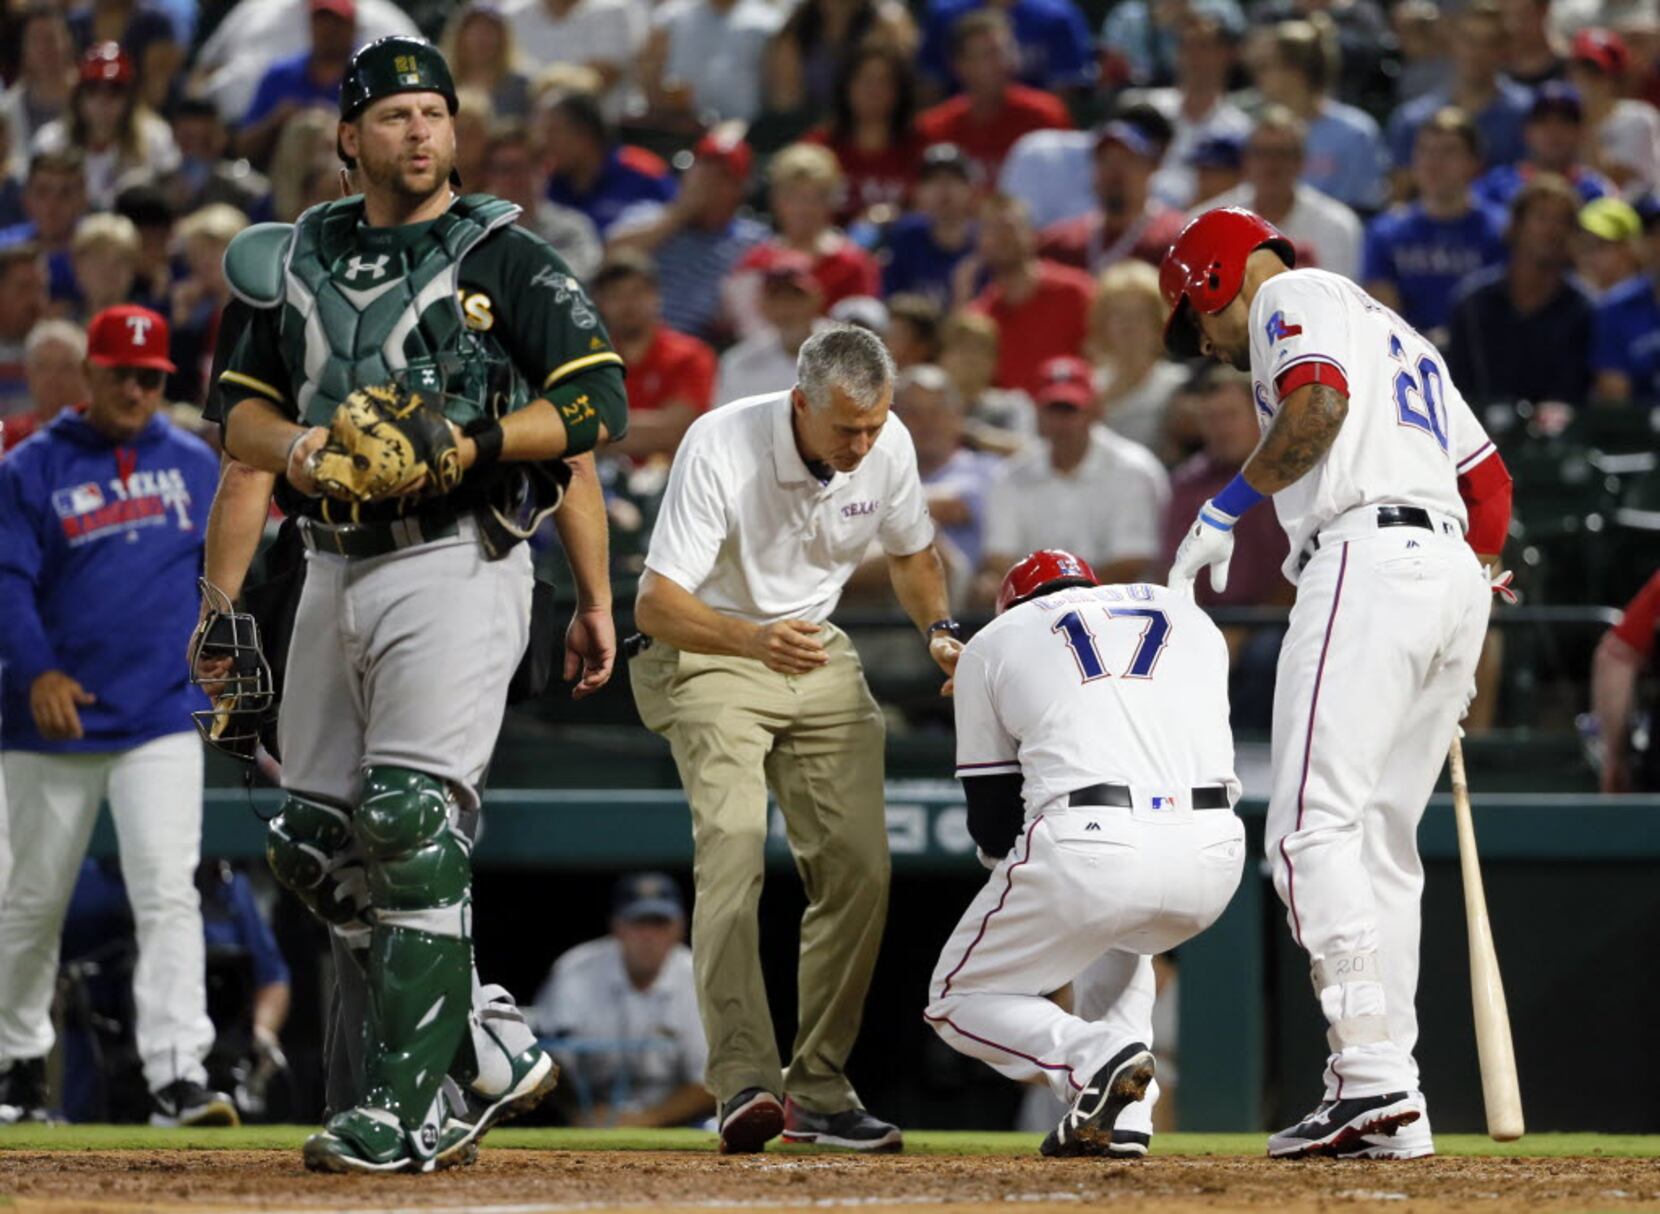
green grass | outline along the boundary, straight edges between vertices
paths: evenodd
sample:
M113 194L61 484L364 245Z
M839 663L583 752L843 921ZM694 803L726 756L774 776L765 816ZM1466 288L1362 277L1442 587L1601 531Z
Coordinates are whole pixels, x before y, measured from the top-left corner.
M311 1127L263 1126L234 1129L172 1130L133 1126L0 1126L0 1150L167 1149L298 1149ZM1660 1158L1660 1136L1577 1134L1542 1134L1508 1144L1495 1143L1480 1135L1438 1135L1435 1142L1442 1155L1528 1157L1606 1156ZM715 1136L697 1130L583 1130L548 1128L508 1129L496 1130L489 1139L490 1146L538 1150L711 1150ZM913 1131L906 1134L906 1151L912 1155L987 1156L1032 1154L1036 1151L1039 1136L1014 1133ZM1153 1153L1165 1155L1257 1156L1263 1152L1265 1135L1258 1133L1234 1134L1177 1133L1157 1136ZM808 1148L774 1147L789 1154Z

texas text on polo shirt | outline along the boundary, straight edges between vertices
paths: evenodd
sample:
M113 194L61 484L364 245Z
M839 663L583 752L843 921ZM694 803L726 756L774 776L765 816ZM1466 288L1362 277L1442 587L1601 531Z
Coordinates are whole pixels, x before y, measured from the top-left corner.
M794 439L789 391L739 400L700 417L688 430L676 456L647 557L647 567L690 591L714 610L760 624L793 617L821 623L832 614L846 582L875 540L890 555L910 555L928 546L935 537L918 474L912 439L896 415L890 414L868 456L850 473L835 472L823 482L805 464Z

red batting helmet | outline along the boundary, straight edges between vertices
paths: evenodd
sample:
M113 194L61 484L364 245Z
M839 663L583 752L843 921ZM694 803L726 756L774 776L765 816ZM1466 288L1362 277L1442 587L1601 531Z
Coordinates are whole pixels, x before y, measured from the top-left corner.
M1096 574L1086 561L1064 550L1046 549L1032 553L1015 564L1004 577L997 599L996 611L999 615L1010 608L1046 592L1073 585L1094 586L1100 584Z
M1188 223L1163 258L1159 286L1170 311L1163 330L1166 349L1173 357L1192 358L1200 354L1197 330L1189 309L1206 314L1217 314L1233 300L1243 285L1245 264L1250 254L1258 248L1271 247L1289 267L1296 263L1292 243L1266 220L1244 208L1228 207L1209 210Z

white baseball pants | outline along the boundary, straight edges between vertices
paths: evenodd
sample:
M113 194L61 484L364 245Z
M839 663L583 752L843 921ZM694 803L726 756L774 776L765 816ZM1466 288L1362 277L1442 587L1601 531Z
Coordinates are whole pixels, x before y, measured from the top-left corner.
M926 1018L946 1042L1017 1082L1046 1082L1057 1097L1069 1105L1096 1070L1122 1048L1136 1041L1151 1047L1152 982L1136 982L1144 964L1131 958L1168 951L1210 926L1221 915L1238 884L1243 862L1243 824L1232 812L1081 807L1057 809L1035 817L965 912L945 946L931 981ZM1109 954L1120 958L1123 996L1096 1022L1065 1011L1047 998ZM1119 1127L1150 1131L1150 1108L1145 1125L1119 1121Z
M0 1061L44 1057L55 1044L50 1011L57 971L63 918L102 801L109 801L117 833L121 868L134 918L139 955L134 980L137 1045L148 1085L154 1091L180 1078L205 1082L202 1063L216 1036L206 1011L204 934L194 873L200 858L204 754L196 733L171 734L125 751L106 753L50 753L9 750L0 755L7 782L13 869L0 912Z
M1474 693L1474 675L1489 617L1491 593L1486 576L1456 527L1376 529L1374 509L1344 515L1321 533L1321 547L1303 570L1278 668L1272 739L1273 785L1266 826L1266 850L1293 935L1310 956L1314 986L1330 1027L1324 1094L1328 1100L1418 1089L1415 1007L1423 875L1416 830L1463 713Z

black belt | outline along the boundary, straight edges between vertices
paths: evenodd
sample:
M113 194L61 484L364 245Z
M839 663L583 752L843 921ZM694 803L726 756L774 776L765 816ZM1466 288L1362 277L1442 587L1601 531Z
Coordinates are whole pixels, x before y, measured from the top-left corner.
M1075 790L1069 795L1068 804L1072 807L1084 807L1095 806L1133 808L1133 797L1128 785L1102 783ZM1192 787L1189 808L1195 810L1231 809L1226 788L1218 785ZM1180 809L1178 804L1171 808Z
M429 509L404 518L382 523L332 524L309 518L300 519L300 531L306 548L351 558L366 558L379 556L459 534L459 514L449 506Z
M1414 506L1384 505L1376 508L1378 528L1395 527L1410 527L1433 531L1434 527L1430 514L1426 509ZM1320 547L1320 540L1318 534L1312 538L1299 556L1297 569L1300 573Z

